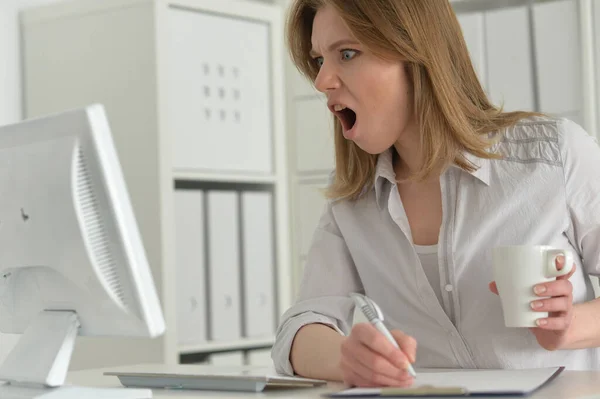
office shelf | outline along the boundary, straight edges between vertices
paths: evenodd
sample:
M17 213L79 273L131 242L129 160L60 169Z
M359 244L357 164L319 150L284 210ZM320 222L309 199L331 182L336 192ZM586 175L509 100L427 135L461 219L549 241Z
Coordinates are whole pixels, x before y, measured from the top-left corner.
M271 184L276 183L278 179L276 176L246 175L241 175L226 173L186 170L174 170L173 175L174 180L187 181L221 182L234 183L263 184Z
M90 368L154 362L177 364L182 353L221 351L233 349L245 350L272 345L274 339L240 340L243 331L223 342L198 345L180 346L185 341L178 332L178 320L188 320L181 316L177 240L175 236L175 186L222 188L238 193L243 200L244 190L271 193L270 212L260 209L265 214L272 215L273 235L277 241L273 250L272 297L262 303L273 303L273 331L279 315L291 305L292 290L288 205L288 167L284 80L283 9L278 5L239 0L70 0L24 10L21 17L23 51L24 115L29 118L95 103L104 104L136 218L163 308L167 327L165 335L154 340L90 338L78 340L72 363L73 368ZM211 295L222 294L231 286L206 289ZM249 284L243 295L255 294L257 284ZM216 326L215 320L207 320L201 327ZM257 225L258 213L245 212L255 217L249 221ZM207 319L223 313L205 312ZM256 325L249 322L246 331ZM252 302L241 300L242 306Z
M179 352L181 355L205 353L219 352L222 351L245 350L264 348L272 346L275 339L274 337L267 337L269 338L249 339L243 339L238 341L218 342L210 342L194 345L179 345Z

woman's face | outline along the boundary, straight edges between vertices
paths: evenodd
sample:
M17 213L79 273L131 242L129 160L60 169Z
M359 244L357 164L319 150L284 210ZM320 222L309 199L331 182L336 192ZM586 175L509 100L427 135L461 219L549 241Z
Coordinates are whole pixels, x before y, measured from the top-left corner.
M403 63L386 61L377 57L357 41L338 13L329 5L318 10L313 23L311 56L320 67L315 83L316 88L327 96L329 109L340 120L345 138L353 141L367 153L376 154L383 152L396 143L407 129L412 127L414 119L412 109L411 87Z

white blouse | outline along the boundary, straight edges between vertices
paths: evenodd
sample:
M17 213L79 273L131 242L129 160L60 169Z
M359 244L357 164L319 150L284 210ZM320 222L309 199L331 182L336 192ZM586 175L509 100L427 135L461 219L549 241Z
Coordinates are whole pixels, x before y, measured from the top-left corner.
M600 349L546 351L540 346L528 328L505 328L500 298L489 291L488 284L492 280L491 249L501 245L543 244L571 250L576 256L577 270L571 278L574 303L592 300L595 296L589 275L600 275L600 150L595 140L578 125L566 119L533 118L522 121L504 132L502 140L491 149L504 156L500 161L470 158L479 168L471 174L455 166L447 169L440 178L443 216L437 249L438 272L429 262L421 262L414 247L409 225L396 185L391 150L379 155L374 185L355 201L330 201L325 208L312 240L298 297L294 305L282 315L272 353L277 372L293 374L289 359L291 345L297 330L308 323L324 323L347 335L352 327L353 303L347 294L360 291L372 298L383 310L388 328L403 330L418 341L416 367L471 368L526 368L564 366L569 369L600 369Z
M413 244L414 247L420 261L420 263L429 282L429 283L438 299L440 306L445 306L442 297L442 290L440 280L440 274L438 258L438 245L430 245L424 246ZM449 290L452 287L448 286Z

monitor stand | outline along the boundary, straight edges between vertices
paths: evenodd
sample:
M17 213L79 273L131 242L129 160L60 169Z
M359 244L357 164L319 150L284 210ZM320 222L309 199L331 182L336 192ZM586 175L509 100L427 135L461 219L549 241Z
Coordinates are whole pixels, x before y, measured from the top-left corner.
M81 398L92 399L108 398L121 399L152 399L151 389L107 388L76 387L64 384L80 323L77 314L72 311L62 311L48 310L40 313L34 318L4 362L0 367L0 383L5 382L0 388L0 399L77 399Z

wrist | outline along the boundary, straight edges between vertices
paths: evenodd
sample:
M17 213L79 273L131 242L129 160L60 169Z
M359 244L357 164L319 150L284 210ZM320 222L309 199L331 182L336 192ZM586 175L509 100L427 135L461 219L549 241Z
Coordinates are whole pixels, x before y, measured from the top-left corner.
M303 377L321 379L335 381L341 381L342 377L339 365L341 343L344 337L338 333L331 327L327 325L318 323L304 325L298 331L292 343L290 354L290 360L294 373Z
M572 317L571 322L565 334L565 339L564 343L560 349L568 350L575 349L579 349L581 342L581 334L577 333L582 329L579 327L581 316L580 314L581 310L580 304L574 304L572 310Z
M600 299L596 299L591 301L582 303L574 304L572 311L573 315L571 323L565 335L565 343L562 349L582 349L596 347L600 347L600 317L599 313L600 303Z

